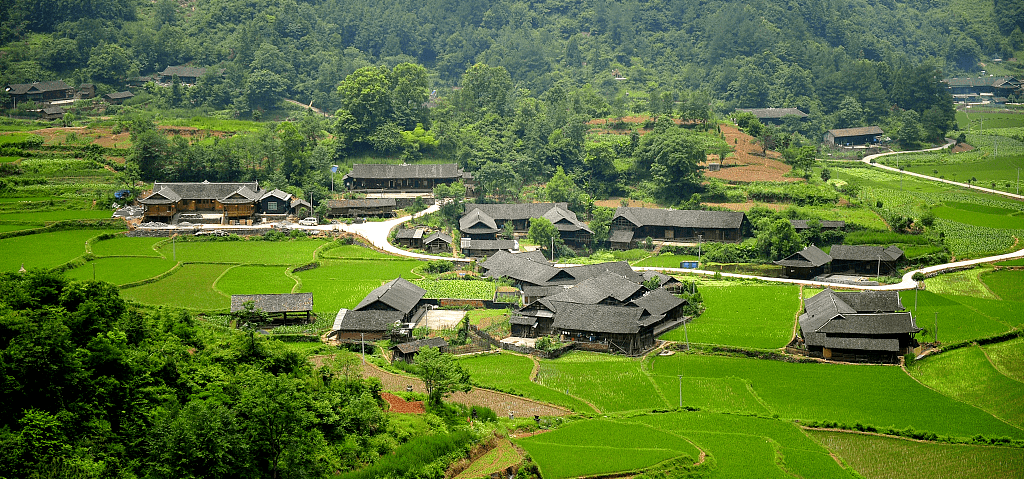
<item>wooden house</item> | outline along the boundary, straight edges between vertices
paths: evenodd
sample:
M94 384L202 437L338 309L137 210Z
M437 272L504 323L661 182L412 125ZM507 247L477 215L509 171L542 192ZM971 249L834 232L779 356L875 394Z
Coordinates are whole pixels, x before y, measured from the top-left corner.
M404 279L399 278L386 283L370 292L354 309L340 309L328 337L343 340L383 340L388 333L400 331L407 333L425 312L428 305L422 300L427 291Z
M450 236L442 232L435 232L427 236L423 241L423 249L433 254L445 252L450 253L452 252L453 238Z
M1007 76L990 76L988 77L960 77L950 78L942 80L947 86L952 95L956 97L980 97L984 95L996 97L1008 97L1016 93L1020 93L1024 84L1020 81L1013 77Z
M291 294L268 294L246 295L231 295L231 313L246 312L246 304L251 302L254 310L262 311L268 314L273 321L275 315L280 315L281 322L287 322L289 316L298 316L308 323L313 321L312 313L313 309L313 293L295 293Z
M27 101L33 101L43 103L52 101L72 99L75 94L75 89L67 84L63 81L58 80L56 81L50 81L38 82L27 84L10 84L6 87L6 91L10 97L14 100L15 104Z
M440 184L450 184L458 181L465 176L463 171L455 164L411 164L394 165L372 164L355 164L351 172L343 177L344 184L349 190L358 191L427 192L432 191L434 187Z
M392 354L392 361L402 361L410 364L414 362L414 358L420 351L423 347L431 347L439 349L443 353L448 351L448 342L443 338L438 337L436 338L429 338L398 344L391 348Z
M903 251L894 245L889 247L858 245L832 245L829 255L832 259L831 267L832 273L853 273L877 275L889 275L898 274L900 265L905 259Z
M504 228L506 223L511 223L514 233L521 234L528 232L531 220L537 218L545 218L558 229L560 238L567 244L587 244L591 242L593 233L585 224L578 220L577 215L568 209L567 203L525 203L523 204L465 204L465 213L460 220L460 230L463 236L476 239L495 239L496 235Z
M112 104L120 105L125 101L134 97L135 95L128 91L123 91L119 92L111 93L103 95L103 99Z
M168 223L176 223L179 215L186 213L193 214L191 222L205 222L219 224L227 224L233 221L250 220L256 212L257 201L261 194L257 182L215 183L205 181L201 183L154 183L153 192L138 200L144 207L144 221L158 221Z
M394 216L397 204L395 198L364 198L360 199L329 200L324 202L329 210L327 216L332 218L377 217L390 217Z
M460 250L464 256L480 258L489 256L501 251L509 252L518 250L518 241L514 240L506 240L502 239L498 240L490 240L474 239L463 237L460 241Z
M77 96L81 99L90 99L96 96L96 89L94 84L90 83L84 83L79 86Z
M839 129L834 129L825 133L823 141L828 144L836 146L845 146L868 145L878 143L884 133L879 126L862 127Z
M161 83L171 83L176 76L180 83L188 85L194 85L200 78L206 74L207 68L203 67L195 67L183 65L177 66L168 66L162 71L158 73L158 81Z
M894 291L837 292L827 289L805 300L805 313L798 318L804 346L811 355L828 359L842 361L897 362L900 356L914 351L918 344L914 336L919 330L910 312L905 312L898 293Z
M618 207L612 221L609 241L613 249L630 249L649 237L658 241L695 243L699 241L712 242L742 242L744 229L748 224L744 213L727 211L679 210L628 207Z
M560 340L586 343L588 349L631 355L640 354L653 346L657 336L682 324L685 319L682 312L687 302L662 289L649 290L641 284L614 273L607 273L586 280L553 295L531 302L516 312L510 320L512 336L532 338L549 335L558 336Z
M63 118L65 111L61 106L49 106L40 110L40 118L44 120L57 120Z
M274 190L263 192L258 200L258 216L267 220L282 220L288 217L303 217L309 214L312 209L311 205L307 202L291 194L275 188Z
M398 244L407 248L423 249L424 228L401 228L396 233L395 239Z
M801 120L810 116L796 108L753 108L749 109L737 108L735 112L749 113L753 115L763 124L782 124L783 118L789 117L793 117Z
M814 245L810 245L802 250L774 263L783 267L783 277L789 278L810 279L822 274L829 273L831 270L832 257Z

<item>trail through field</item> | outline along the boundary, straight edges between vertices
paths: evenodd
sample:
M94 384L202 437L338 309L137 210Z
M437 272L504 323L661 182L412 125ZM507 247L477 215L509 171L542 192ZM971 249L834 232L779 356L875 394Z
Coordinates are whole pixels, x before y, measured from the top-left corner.
M506 416L511 413L518 417L543 416L563 416L571 414L571 411L552 405L505 393L474 387L467 393L458 392L451 395L448 401L469 405L474 405L488 407L500 415ZM364 363L363 375L368 378L373 377L380 379L386 390L397 391L404 391L411 385L414 392L427 393L422 379L397 374L386 371L371 363Z

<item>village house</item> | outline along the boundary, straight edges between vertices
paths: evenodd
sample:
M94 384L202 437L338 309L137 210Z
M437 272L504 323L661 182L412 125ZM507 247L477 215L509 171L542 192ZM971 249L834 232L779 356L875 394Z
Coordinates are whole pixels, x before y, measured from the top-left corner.
M514 240L496 239L484 240L486 239L474 239L463 237L460 241L460 249L463 255L467 257L483 258L494 254L500 251L511 252L519 249L518 241Z
M423 228L404 228L397 230L395 239L398 244L404 247L409 248L422 249L423 245L423 238L425 231Z
M905 259L904 252L899 248L893 245L888 247L859 245L832 245L829 254L832 259L831 267L832 273L854 273L878 275L885 275L898 274L900 263Z
M75 89L67 84L63 81L58 80L56 81L50 81L38 82L27 84L10 84L6 87L6 91L10 97L14 100L15 106L19 103L27 101L32 101L43 103L52 101L72 99L75 95Z
M591 242L593 233L585 224L578 220L576 214L568 209L567 203L525 203L523 204L466 204L463 216L460 220L460 230L464 237L479 239L495 239L506 223L511 223L515 234L524 234L528 232L531 219L544 218L551 222L559 232L559 236L565 243L573 245L587 244Z
M340 308L328 337L340 340L379 340L390 334L407 335L427 309L427 303L423 299L427 291L402 278L397 278L373 290L353 309Z
M302 317L305 323L313 322L313 293L293 293L290 294L231 295L231 313L238 313L247 311L247 304L251 303L254 311L266 312L272 321L278 319L273 316L279 315L280 322L287 322L290 315Z
M61 106L49 106L40 110L40 118L44 120L57 120L63 118L65 111Z
M783 277L789 278L806 279L810 279L822 274L831 273L831 267L832 257L814 245L810 245L802 250L774 263L783 267Z
M343 182L347 189L354 191L417 192L431 192L435 186L442 184L450 184L463 179L472 179L471 175L463 171L454 163L447 164L409 164L395 165L373 164L355 164L351 172L343 176Z
M436 348L443 353L448 352L448 342L443 338L438 337L434 338L429 338L403 343L391 347L392 355L392 362L397 361L402 361L410 364L414 362L414 358L420 351L423 347L431 347Z
M103 99L107 101L108 103L118 105L122 104L125 101L134 97L134 94L128 91L122 91L103 95Z
M778 125L782 124L784 118L789 117L793 117L801 120L808 117L808 114L801 111L795 108L753 108L751 109L737 108L735 112L749 113L753 115L763 124L773 124Z
M1024 93L1024 83L1011 76L989 76L987 77L966 77L950 78L942 80L947 86L956 102L978 102L987 100L995 102L997 98L1002 99L1005 104L1005 99L1013 95L1018 95Z
M828 144L836 146L849 146L868 145L878 143L884 133L878 126L863 127L839 129L834 129L825 133L823 141Z
M563 341L574 341L584 349L631 355L639 354L654 346L657 336L682 324L685 319L682 312L687 302L662 289L650 290L635 281L614 273L609 272L588 279L558 293L529 303L514 314L510 320L512 336L530 338L552 335Z
M187 214L188 222L195 223L226 224L250 220L257 212L257 202L262 194L259 189L258 182L214 183L205 181L201 183L154 183L153 192L137 201L144 206L144 221L156 221L168 223L177 223L181 214Z
M168 66L162 71L158 73L158 79L159 83L170 84L176 76L180 83L191 86L197 83L198 79L206 74L207 68L203 67L195 67L183 65L177 66Z
M452 253L453 237L442 232L435 232L427 236L423 241L423 249L432 254L443 253Z
M258 205L259 217L269 221L279 221L285 219L290 216L302 218L309 214L312 210L311 204L291 194L278 189L274 189L261 195L258 200Z
M95 85L91 83L82 83L79 87L77 94L77 98L82 99L90 99L96 96L96 92Z
M609 241L613 249L630 249L649 237L654 241L695 243L699 241L728 242L742 242L744 227L750 227L743 212L690 210L679 210L627 207L618 207L612 221Z
M378 217L393 217L398 204L394 198L363 198L358 199L328 200L324 202L328 209L327 216L333 218Z
M805 300L805 313L798 318L804 346L812 356L841 361L898 362L899 356L914 352L919 345L914 336L919 330L911 313L905 311L897 291L886 291L837 292L827 289Z

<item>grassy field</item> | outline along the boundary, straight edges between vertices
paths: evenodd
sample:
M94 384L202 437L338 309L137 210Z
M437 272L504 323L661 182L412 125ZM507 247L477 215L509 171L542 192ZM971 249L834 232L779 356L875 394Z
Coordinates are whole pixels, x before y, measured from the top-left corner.
M980 347L971 346L942 353L915 363L910 369L911 373L924 384L949 396L979 408L1018 427L1024 427L1024 383L1007 377L994 368Z
M407 278L415 277L411 270L424 263L414 260L395 260L372 262L361 260L322 260L320 267L294 274L302 281L300 292L313 292L317 313L332 311L336 314L339 308L353 308L373 289L400 276Z
M938 339L943 343L948 344L996 335L1007 331L1020 320L1020 309L1024 304L968 297L964 296L940 295L927 291L917 291L917 311L914 311L915 290L900 292L902 302L915 316L918 327L928 330L917 335L919 341L933 342L936 317L938 322Z
M540 468L543 478L555 479L629 471L652 466L660 462L686 455L689 463L696 463L699 455L697 448L684 438L669 433L662 427L653 427L633 422L623 423L607 420L591 420L571 423L549 432L515 441L528 451Z
M781 348L791 339L796 312L800 306L798 287L775 285L733 285L721 287L700 286L699 290L704 301L706 312L689 323L687 330L690 342L728 345L755 348ZM683 328L678 328L663 335L661 339L681 341L685 338Z
M1024 449L1000 447L928 443L905 439L841 432L812 430L807 432L823 445L835 453L864 477L870 479L902 479L908 477L983 479L1000 479L1018 477L1024 468Z
M227 264L186 264L174 273L160 281L122 290L120 294L127 299L134 300L144 304L168 306L200 310L214 310L221 309L226 310L230 305L230 298L214 290L213 285L217 280L231 265Z
M982 346L995 369L1007 377L1015 380L1024 383L1024 361L1020 361L1024 354L1024 338L1018 338L1018 339Z
M785 418L811 420L829 420L852 424L859 422L882 427L913 428L948 435L967 437L979 434L1024 438L1024 430L1013 427L976 408L954 400L922 385L896 367L806 363L799 364L731 357L678 354L671 356L656 356L650 360L650 373L661 384L674 384L678 376L708 378L738 378L747 383L752 394L771 412ZM651 395L652 390L638 390L634 395ZM675 389L664 391L668 397L674 396ZM708 398L707 405L713 405L718 399ZM697 402L690 406L703 407L705 403ZM596 389L597 385L592 381L589 389ZM602 377L614 371L602 371Z
M65 220L84 219L102 219L111 218L113 212L109 210L56 210L54 211L16 212L0 213L0 220L7 221L30 222L42 224Z
M558 391L567 391L571 395L587 400L604 412L643 410L668 407L669 403L656 387L655 383L643 372L641 360L596 353L582 352L572 352L556 360L542 361L538 375L538 381Z
M167 242L160 245L160 253L167 257L175 255L178 261L189 262L204 262L279 265L302 265L313 261L316 249L324 245L325 241L319 240L261 241L257 240L241 241L223 241L212 240L206 241Z
M15 231L19 231L31 229L40 228L41 226L37 224L0 224L0 233L4 232Z
M565 407L578 412L594 412L587 404L556 389L530 381L530 376L534 363L530 358L513 354L503 353L490 355L479 355L462 358L458 361L469 371L474 381L484 387L497 389Z
M89 280L94 279L102 281L106 281L119 286L155 277L170 270L175 264L170 260L157 257L101 257L66 272L68 278L79 280Z
M375 250L368 247L357 245L331 245L320 251L319 257L333 259L395 259L395 257Z
M16 271L24 264L25 269L42 268L52 268L67 262L85 253L85 243L88 239L114 231L94 230L70 230L44 233L0 239L0 271Z
M158 243L168 238L161 238L127 237L121 236L116 238L97 241L91 245L92 252L97 256L146 256L159 257L161 256L154 247Z
M237 294L276 294L291 293L296 283L294 279L287 276L286 272L292 267L286 266L250 266L244 265L230 268L220 278L214 286L216 290L228 295Z
M633 266L646 267L655 267L678 268L680 267L680 263L684 261L697 261L699 257L692 255L680 255L665 253L659 255L650 257L633 263Z
M1024 270L998 270L1000 271L987 272L982 274L981 279L990 290L1001 299L1020 302L1024 300Z
M932 208L932 212L939 218L947 219L966 224L990 228L1004 229L1008 228L1015 229L1024 228L1024 216L1018 210L951 201L945 201L942 206Z

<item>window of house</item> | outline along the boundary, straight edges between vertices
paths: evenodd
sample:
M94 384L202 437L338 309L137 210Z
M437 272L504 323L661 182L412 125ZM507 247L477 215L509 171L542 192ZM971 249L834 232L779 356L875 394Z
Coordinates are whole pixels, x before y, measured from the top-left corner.
M267 207L268 211L270 211L274 212L278 210L278 203L275 201L270 201L267 203Z

